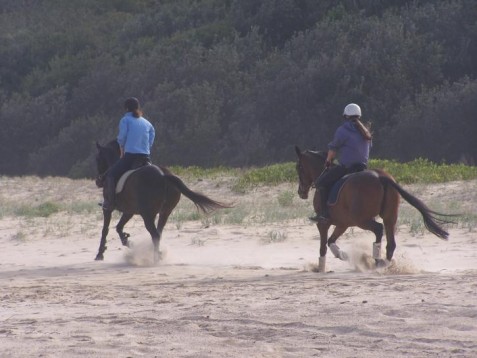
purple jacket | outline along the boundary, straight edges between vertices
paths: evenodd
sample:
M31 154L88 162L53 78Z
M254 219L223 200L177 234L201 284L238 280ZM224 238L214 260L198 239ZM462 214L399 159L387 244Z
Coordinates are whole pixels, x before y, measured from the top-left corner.
M336 130L333 140L329 143L328 148L337 152L338 154L338 159L340 164L348 168L355 164L363 164L367 165L369 157L369 152L372 145L372 142L364 138L356 127L351 121L348 120Z

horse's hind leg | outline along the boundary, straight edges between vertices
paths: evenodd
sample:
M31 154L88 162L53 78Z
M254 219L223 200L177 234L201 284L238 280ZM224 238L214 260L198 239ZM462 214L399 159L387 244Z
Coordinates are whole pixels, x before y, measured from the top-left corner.
M116 230L121 240L123 246L125 246L129 247L130 245L128 239L130 235L127 232L126 234L123 230L126 223L134 216L131 214L127 214L123 213L117 225L116 226Z
M386 239L387 243L386 248L386 260L391 261L396 247L395 236L394 237L395 231L395 223L391 225L385 222Z
M159 260L160 256L159 249L160 237L161 235L157 229L155 225L154 220L155 218L149 215L145 216L142 216L144 221L145 226L149 233L150 233L154 246L154 261L156 264Z
M383 234L384 228L382 224L374 220L370 220L358 226L365 230L371 231L376 235L376 240L373 244L373 257L375 260L376 266L381 266L385 264L384 260L381 259L381 245Z
M161 238L162 234L164 228L171 213L171 211L167 212L164 212L159 214L159 216L157 226L157 230Z

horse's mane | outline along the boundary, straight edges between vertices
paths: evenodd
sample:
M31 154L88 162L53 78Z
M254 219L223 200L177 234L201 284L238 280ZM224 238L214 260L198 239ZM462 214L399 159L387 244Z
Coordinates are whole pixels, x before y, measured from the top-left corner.
M108 148L113 150L117 152L121 151L120 150L120 148L119 144L116 139L111 140L111 141L104 145L105 148Z
M327 151L321 151L305 150L304 154L308 154L310 156L315 159L320 159L323 161L325 161L327 157Z

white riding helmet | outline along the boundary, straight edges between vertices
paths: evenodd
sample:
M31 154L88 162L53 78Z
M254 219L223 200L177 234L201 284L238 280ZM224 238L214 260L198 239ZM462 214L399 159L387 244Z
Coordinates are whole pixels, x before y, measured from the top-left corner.
M352 104L348 104L344 109L343 115L346 116L357 116L361 117L361 109L357 104L351 103Z

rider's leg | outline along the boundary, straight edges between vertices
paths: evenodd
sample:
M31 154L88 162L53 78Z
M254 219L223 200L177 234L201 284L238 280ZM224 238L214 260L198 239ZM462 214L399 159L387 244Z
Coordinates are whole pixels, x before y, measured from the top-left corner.
M319 216L318 215L318 220L329 220L328 203L327 205L329 191L327 187L320 187L318 188L320 195L320 204L321 212Z
M104 200L102 206L103 210L111 211L114 210L115 204L115 195L116 185L114 177L110 176L107 176L104 181L103 190L103 194Z
M116 184L119 179L130 167L132 161L130 155L125 155L109 169L104 181L103 191L104 201L102 205L103 210L109 210L111 211L115 209Z
M308 218L312 221L318 222L319 221L325 221L329 220L328 206L327 203L328 197L328 193L329 191L327 187L321 186L322 187L317 187L318 192L319 190L320 206L320 213L317 213L315 216Z
M316 181L315 185L320 195L320 213L313 217L308 218L313 221L318 221L322 220L325 221L329 220L329 215L328 211L327 202L329 191L335 182L339 179L346 174L346 167L339 165L330 168L321 175Z

